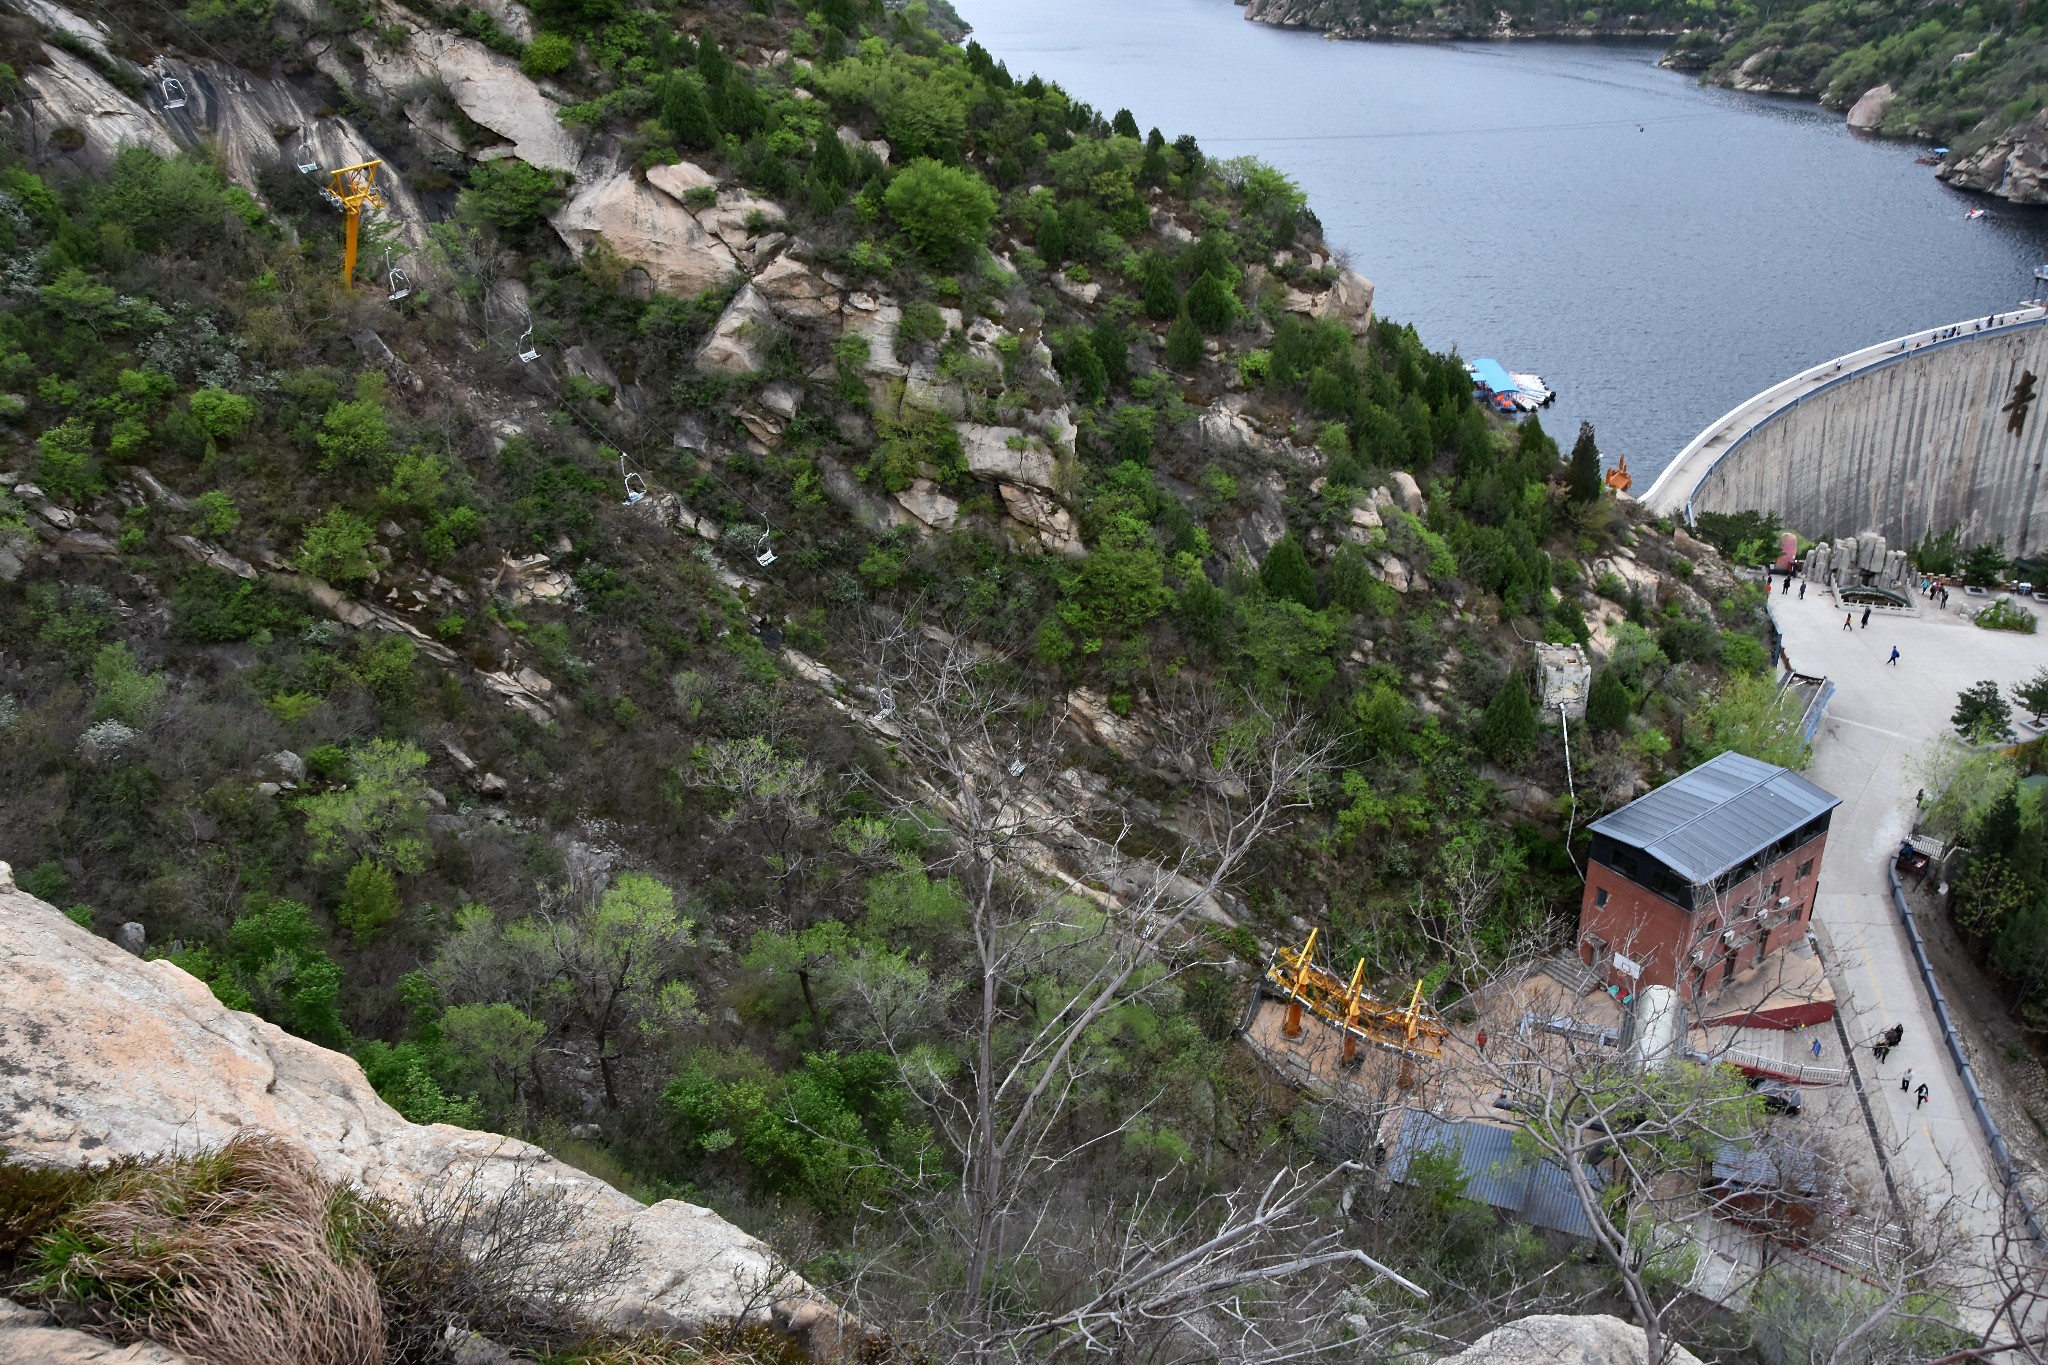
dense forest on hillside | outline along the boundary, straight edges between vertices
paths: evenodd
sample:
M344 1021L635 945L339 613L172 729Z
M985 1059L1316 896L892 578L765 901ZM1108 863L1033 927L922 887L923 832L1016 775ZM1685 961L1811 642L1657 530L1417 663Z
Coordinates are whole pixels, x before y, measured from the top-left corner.
M1882 117L1882 133L1952 143L1967 152L2003 128L2035 119L2048 102L2048 20L2009 0L1961 4L1908 0L1760 0L1660 0L1650 4L1574 6L1542 0L1509 0L1501 4L1422 5L1395 0L1249 0L1247 16L1268 22L1316 27L1355 37L1452 37L1652 34L1672 38L1666 64L1700 72L1713 83L1818 99L1833 109L1847 109L1868 90L1890 84L1897 96Z
M640 1195L711 1203L887 1326L942 1350L1065 1311L1092 1270L1100 1208L1170 1231L1202 1200L1327 1149L1319 1113L1230 1043L1249 985L1273 945L1320 926L1334 955L1456 1013L1462 992L1499 962L1555 950L1578 902L1570 833L1674 768L1728 748L1799 762L1771 684L1761 589L1608 494L1590 428L1567 459L1534 417L1515 427L1481 410L1460 362L1391 321L1299 306L1353 287L1287 177L1090 107L926 26L923 7L544 0L523 43L476 9L201 2L102 5L133 46L195 49L302 78L385 141L390 166L447 207L412 295L338 284L338 223L287 159L246 187L205 159L126 149L98 174L17 120L0 179L0 825L21 885L106 935L128 920L224 1000L354 1056L407 1117L516 1132ZM548 223L576 186L516 157L471 161L295 57L315 39L353 56L404 43L408 23L466 30L563 94L562 120L643 176L685 164L746 195L749 239L899 318L894 373L864 334L728 321L755 287L664 294L603 243L571 251ZM1434 1330L1455 1339L1531 1306L1599 1300L1600 1273L1443 1188L1414 1195L1359 1235L1443 1298ZM986 1152L954 1120L991 1069L1063 1077L1046 1106L1011 1118L1077 1154L991 1193ZM1535 709L1534 642L1591 643L1600 661L1587 726L1570 744ZM1332 1266L1303 1291L1329 1315L1272 1319L1336 1334L1398 1319L1375 1281ZM2 99L55 34L11 18ZM539 362L482 305L522 285ZM982 462L1052 471L1038 493L987 477ZM1044 858L1006 860L1023 809ZM711 343L755 354L738 369L704 364ZM1303 1205L1305 1225L1343 1219L1327 1199ZM1022 946L992 959L990 924Z

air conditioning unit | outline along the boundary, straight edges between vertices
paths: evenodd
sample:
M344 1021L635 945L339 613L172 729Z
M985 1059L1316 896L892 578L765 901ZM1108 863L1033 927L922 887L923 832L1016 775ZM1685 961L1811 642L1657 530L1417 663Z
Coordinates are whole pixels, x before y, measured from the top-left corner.
M1700 948L1696 948L1691 951L1690 957L1693 963L1697 965L1702 964L1706 961L1706 954L1704 949Z
M1787 896L1780 896L1777 903L1780 909L1789 906L1792 902L1791 897Z
M1724 944L1733 945L1737 937L1736 931L1733 929L1722 930L1721 939Z

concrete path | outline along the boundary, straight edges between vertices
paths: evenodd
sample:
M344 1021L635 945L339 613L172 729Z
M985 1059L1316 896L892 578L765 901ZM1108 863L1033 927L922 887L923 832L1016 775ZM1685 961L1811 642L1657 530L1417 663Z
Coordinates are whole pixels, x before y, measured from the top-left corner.
M1815 913L1843 1016L1902 1194L1915 1187L1929 1203L1949 1201L1972 1240L1988 1237L1996 1224L2002 1184L1944 1045L1888 890L1887 864L1910 829L1921 780L1913 765L1933 738L1947 731L1958 692L1987 677L2008 689L2048 664L2048 622L2034 637L1982 630L1960 619L1961 595L1953 596L1946 614L1924 604L1916 617L1874 614L1867 629L1842 630L1844 610L1811 586L1804 601L1774 593L1769 602L1794 669L1834 680L1837 690L1816 740L1808 777L1843 800L1832 821ZM1868 1052L1867 1042L1896 1022L1905 1025L1904 1042L1881 1068ZM1913 1083L1928 1082L1931 1100L1919 1110L1897 1083L1910 1066ZM1894 644L1903 654L1897 667L1885 663Z

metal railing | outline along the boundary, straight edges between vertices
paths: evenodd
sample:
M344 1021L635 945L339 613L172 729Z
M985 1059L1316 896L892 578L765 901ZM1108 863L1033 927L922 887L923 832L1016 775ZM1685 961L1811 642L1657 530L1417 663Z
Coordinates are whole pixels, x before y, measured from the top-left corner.
M1987 1104L1971 1064L1963 1050L1948 1007L1946 997L1935 978L1915 914L1905 898L1895 858L1886 862L1892 897L1906 929L1922 982L1929 995L1948 1051L2008 1191L2021 1212L2025 1225L2037 1248L2048 1251L2048 1232L2022 1185L2008 1147Z

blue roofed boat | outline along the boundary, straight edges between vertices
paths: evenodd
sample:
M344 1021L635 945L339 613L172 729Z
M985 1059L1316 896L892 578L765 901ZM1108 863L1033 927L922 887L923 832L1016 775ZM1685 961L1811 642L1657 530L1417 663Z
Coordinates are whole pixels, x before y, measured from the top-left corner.
M1468 363L1466 367L1474 382L1476 395L1496 411L1511 416L1532 412L1554 401L1556 394L1536 375L1510 373L1498 360L1481 358Z

